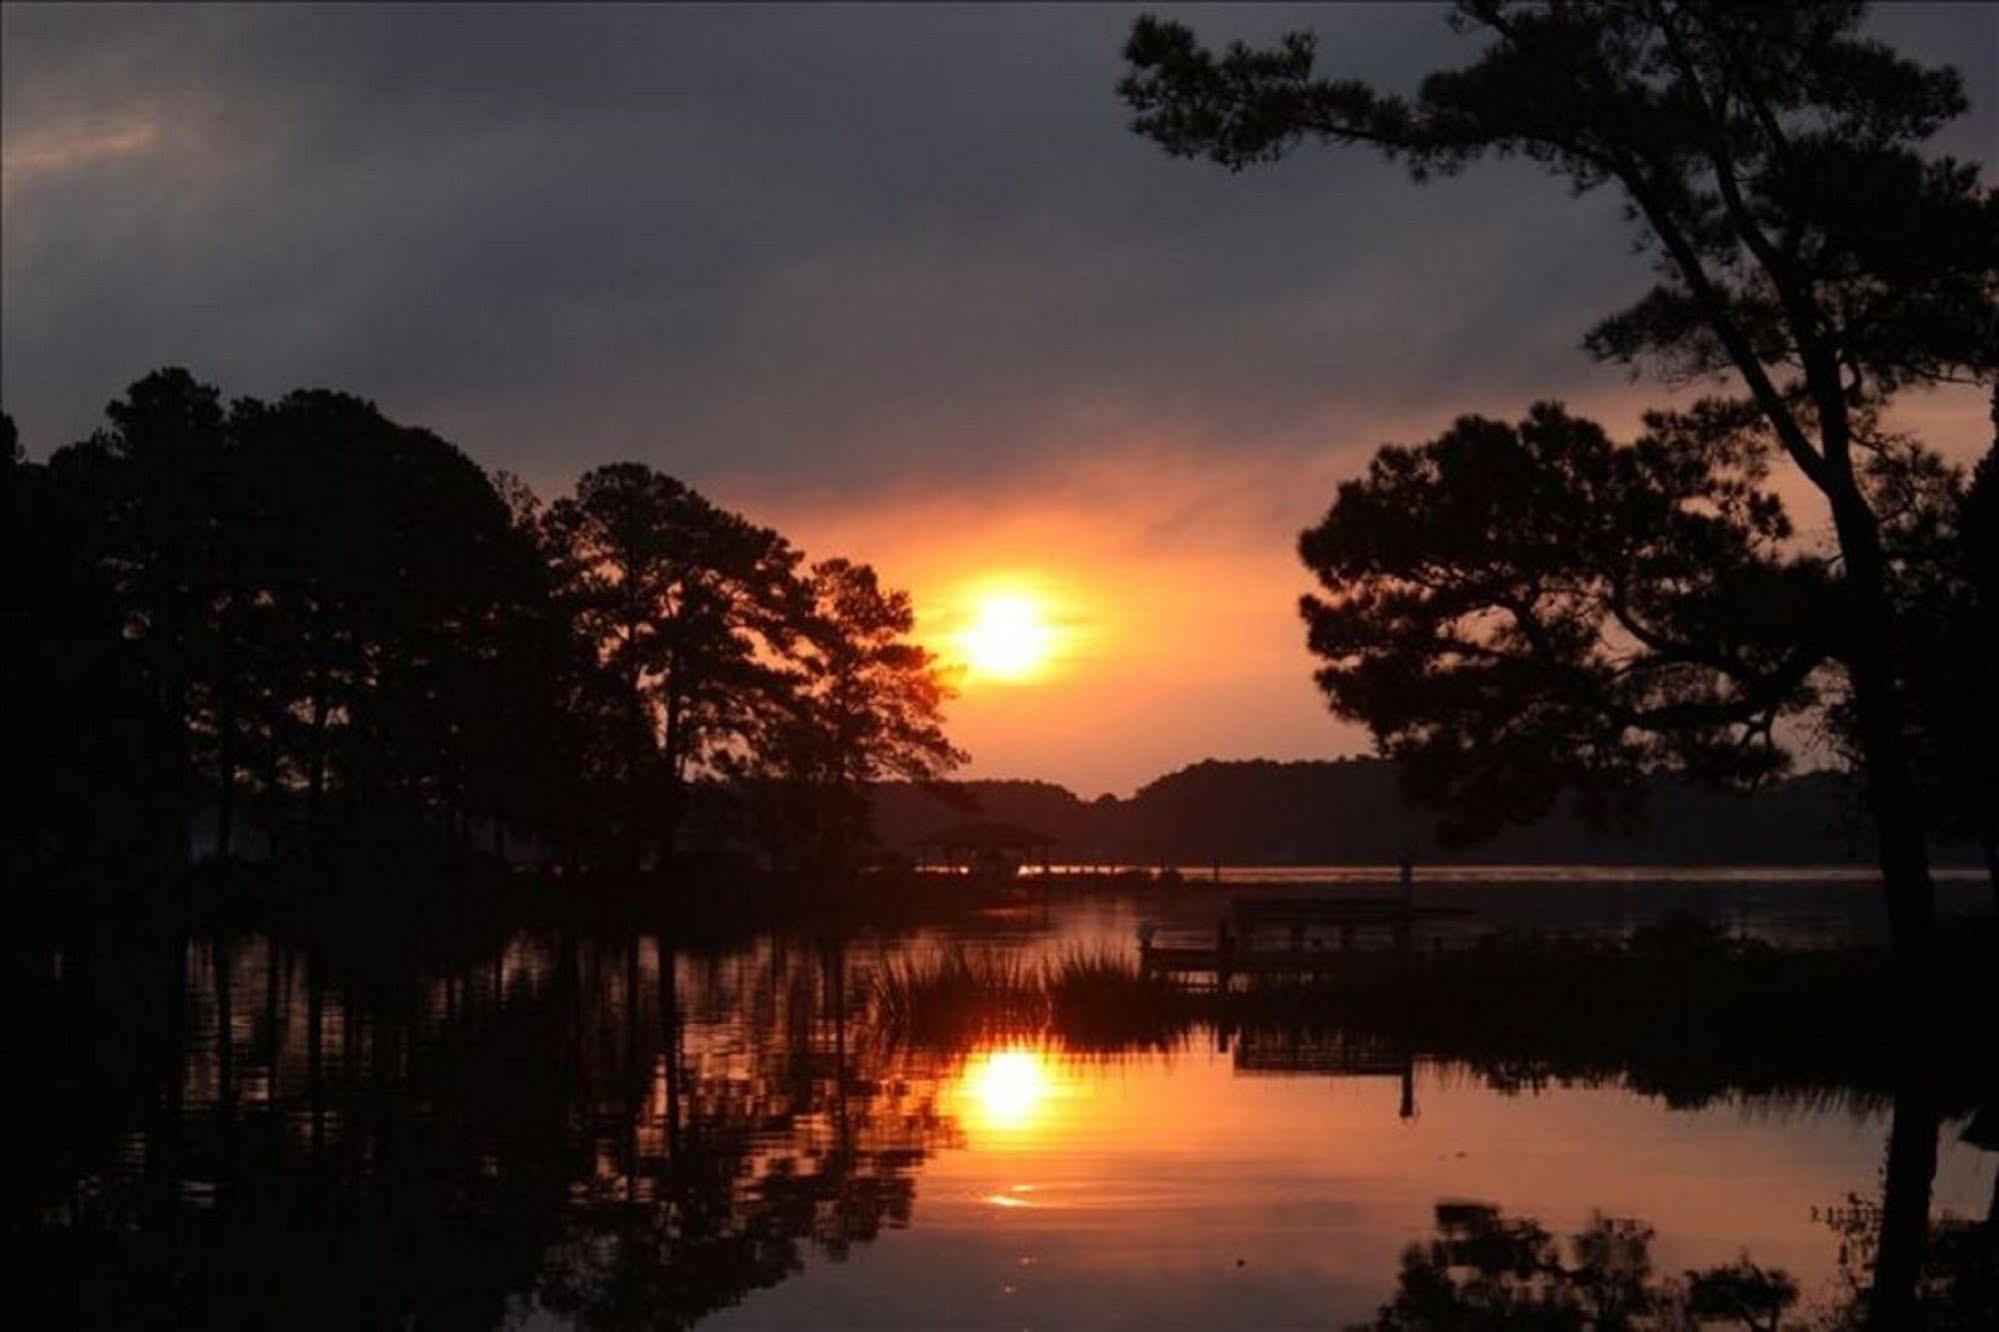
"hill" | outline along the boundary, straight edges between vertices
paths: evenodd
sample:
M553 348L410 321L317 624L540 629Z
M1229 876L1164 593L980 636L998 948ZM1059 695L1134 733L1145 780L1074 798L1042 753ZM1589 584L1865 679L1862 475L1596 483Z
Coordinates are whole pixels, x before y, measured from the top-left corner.
M1040 781L977 781L954 784L950 801L910 784L885 784L875 789L876 831L885 848L907 852L926 834L973 816L1024 824L1058 839L1058 858L1067 862L1208 865L1390 864L1408 854L1425 863L1759 864L1779 865L1865 863L1871 855L1857 790L1849 778L1832 772L1802 774L1750 795L1737 795L1661 778L1652 791L1643 825L1625 833L1592 829L1565 811L1470 848L1444 848L1433 837L1434 813L1404 801L1397 789L1394 763L1372 757L1327 761L1205 761L1158 778L1123 800L1108 795L1087 802L1062 786Z

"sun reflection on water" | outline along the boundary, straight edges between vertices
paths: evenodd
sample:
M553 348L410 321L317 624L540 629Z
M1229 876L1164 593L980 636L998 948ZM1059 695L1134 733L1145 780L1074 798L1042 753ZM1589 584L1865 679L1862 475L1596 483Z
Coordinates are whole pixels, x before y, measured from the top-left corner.
M1038 1202L1022 1195L1033 1192L1033 1185L1014 1185L1010 1190L986 1195L984 1201L993 1206L1005 1209L1031 1209L1040 1206Z
M1027 1130L1036 1126L1050 1091L1050 1081L1040 1053L1031 1050L1013 1049L987 1052L972 1059L967 1065L963 1082L983 1127L1011 1131Z
M1075 1090L1063 1076L1057 1056L1036 1048L1013 1045L970 1054L956 1080L951 1096L960 1122L975 1135L1019 1146L1046 1138L1055 1126L1057 1104Z

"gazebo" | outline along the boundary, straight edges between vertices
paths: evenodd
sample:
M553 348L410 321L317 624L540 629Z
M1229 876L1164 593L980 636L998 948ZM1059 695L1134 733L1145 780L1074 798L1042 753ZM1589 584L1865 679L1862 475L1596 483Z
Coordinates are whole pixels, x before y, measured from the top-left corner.
M955 872L961 869L997 877L1013 877L1023 866L1038 863L1045 873L1057 839L1021 825L999 821L977 820L955 824L917 839L920 861Z

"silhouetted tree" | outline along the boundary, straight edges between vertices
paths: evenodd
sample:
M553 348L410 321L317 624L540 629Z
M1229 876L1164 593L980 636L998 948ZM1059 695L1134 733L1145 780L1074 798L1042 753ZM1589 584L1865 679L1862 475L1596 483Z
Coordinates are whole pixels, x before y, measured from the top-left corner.
M226 518L235 509L226 418L217 393L179 368L149 374L107 407L108 425L86 440L57 451L44 467L29 469L23 532L47 561L46 580L21 594L29 605L29 675L22 707L39 742L30 770L46 783L45 829L84 828L95 819L134 830L163 853L163 864L184 864L186 833L198 800L214 794L218 744L234 701L223 669L225 616L232 599L240 602L239 563L227 547ZM109 724L97 716L107 706L121 711Z
M364 400L323 391L293 393L273 405L245 399L224 410L217 390L174 368L146 376L108 407L108 425L39 466L9 463L10 501L21 513L14 532L35 551L40 576L9 583L25 644L8 687L23 703L22 770L38 774L34 860L47 870L92 836L91 825L146 824L169 865L185 864L191 815L206 808L216 862L230 858L243 812L254 805L271 831L296 823L323 837L336 796L342 844L395 825L397 838L457 833L469 812L497 812L509 773L503 738L526 732L551 691L525 673L539 659L514 651L522 626L548 617L537 554L480 468L437 436L390 422Z
M113 895L123 907L183 864L184 800L178 799L167 764L180 750L184 733L165 714L132 640L113 572L103 560L112 468L102 454L65 451L45 464L26 461L13 451L4 469L6 507L4 604L6 651L0 653L0 696L4 696L8 722L0 730L9 771L17 775L3 824L9 877L24 888L40 879L93 890L79 905L87 917L98 889Z
M573 843L593 792L583 780L583 728L571 707L582 648L558 601L557 564L547 544L542 504L525 482L509 472L492 473L493 488L507 510L510 537L497 556L502 564L489 575L504 594L496 600L490 656L471 684L473 706L489 723L474 728L466 741L467 808L489 818L496 851L503 852L506 829L542 835L557 843Z
M808 602L795 639L793 691L768 749L790 797L806 848L823 870L843 865L857 845L869 837L870 784L888 780L935 782L965 760L942 730L941 707L950 694L931 651L910 640L915 614L907 593L883 588L871 566L835 558L814 564L804 582Z
M597 674L580 691L586 714L595 724L591 767L621 793L620 837L627 860L637 865L650 845L670 848L685 805L686 785L744 746L784 682L775 666L796 616L798 555L780 535L715 506L686 486L641 464L621 463L595 469L579 479L574 496L552 504L545 523L559 566L561 604L596 660Z
M420 844L448 854L470 843L502 855L507 829L537 833L572 852L610 847L630 865L673 845L694 782L717 792L742 775L797 774L831 805L852 806L857 788L880 775L931 776L958 758L937 726L942 690L927 653L907 641L912 611L865 567L834 560L801 577L800 556L785 540L638 463L599 468L546 511L517 477L490 477L451 444L347 394L317 389L231 403L181 369L144 377L109 407L107 427L32 464L5 420L6 627L27 649L7 654L1 682L21 722L8 728L8 758L33 780L8 827L7 861L41 871L139 857L182 878L191 852L224 865L247 848L238 832L251 813L290 851L405 854ZM851 833L850 810L824 826L835 842Z
M403 836L419 833L424 821L451 835L468 812L491 814L500 802L494 783L505 779L511 719L532 717L545 687L517 670L528 659L512 655L517 628L546 604L535 557L488 477L459 450L427 431L390 422L372 404L349 395L318 390L293 393L273 404L238 402L231 417L258 500L255 515L240 526L258 548L268 635L264 712L281 760L272 768L280 783L302 785L311 824L328 818L336 796L345 837L353 837L358 821L404 824Z
M1337 711L1366 719L1418 795L1448 804L1447 830L1471 837L1544 814L1560 791L1572 790L1598 815L1629 813L1648 769L1668 763L1708 777L1751 782L1783 766L1773 729L1780 716L1814 703L1813 673L1834 649L1826 614L1830 582L1821 562L1782 553L1790 530L1780 507L1754 487L1756 458L1740 417L1724 408L1650 418L1646 437L1618 447L1595 425L1543 403L1518 425L1467 417L1429 445L1382 449L1363 478L1344 484L1330 516L1301 539L1301 555L1334 596L1305 600L1312 650L1329 661L1317 676Z
M1141 18L1125 51L1132 69L1120 85L1140 131L1177 155L1205 155L1233 169L1278 158L1305 139L1373 146L1421 177L1452 173L1483 156L1523 155L1581 192L1618 185L1661 279L1636 305L1597 324L1585 344L1599 358L1650 365L1676 379L1735 374L1747 398L1693 414L1727 418L1743 462L1781 453L1829 505L1840 553L1830 599L1805 651L1826 651L1850 706L1897 944L1920 951L1933 928L1934 905L1903 673L1898 669L1895 576L1867 460L1894 446L1878 413L1903 387L1990 375L1999 362L1992 310L1999 255L1999 198L1980 185L1976 166L1918 153L1917 146L1967 105L1955 71L1925 68L1857 35L1859 4L1729 5L1680 0L1601 4L1569 0L1463 0L1457 21L1492 38L1472 64L1428 75L1413 100L1314 75L1314 39L1295 33L1270 50L1205 51L1183 25ZM1457 664L1485 637L1437 645L1441 696L1434 719L1414 692L1376 730L1406 739L1456 725L1467 705L1484 714L1510 710L1561 688L1575 644L1557 640L1507 671L1508 686L1467 698ZM1544 727L1551 778L1608 768L1569 726ZM1494 785L1480 753L1465 745L1454 769L1432 748L1429 780L1446 793ZM1693 731L1713 731L1716 677L1734 678L1733 664L1694 669ZM1368 644L1348 649L1331 628L1314 626L1318 645L1342 671ZM1488 615L1520 638L1539 633L1503 606ZM1627 748L1620 730L1606 747L1614 760ZM1585 634L1576 620L1549 629Z

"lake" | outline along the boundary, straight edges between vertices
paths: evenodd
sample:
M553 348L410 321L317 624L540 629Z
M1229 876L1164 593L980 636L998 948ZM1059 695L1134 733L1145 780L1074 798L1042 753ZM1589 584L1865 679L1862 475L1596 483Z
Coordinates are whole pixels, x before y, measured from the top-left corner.
M1406 1252L1454 1227L1537 1226L1563 1256L1577 1235L1620 1235L1660 1282L1747 1256L1796 1280L1802 1311L1851 1299L1853 1228L1882 1197L1891 1123L1914 1112L1898 1096L1821 1086L1658 1096L1642 1071L1563 1076L1524 1059L1440 1060L1415 1047L1333 1031L1188 1029L1141 1049L1070 1051L1028 1031L917 1048L879 1020L883 969L959 946L1036 965L1079 950L1129 948L1138 920L1198 930L1231 885L1159 897L1057 896L898 934L665 946L656 933L519 932L486 949L210 937L154 953L44 958L42 1030L21 1036L43 1074L10 1097L10 1246L46 1280L38 1298L101 1323L587 1327L1326 1327L1366 1321L1399 1293ZM1424 883L1425 898L1473 905L1510 928L1564 916L1578 929L1624 929L1665 903L1709 909L1739 931L1810 940L1870 931L1860 895L1804 876L1704 877L1671 886L1576 874ZM1995 1202L1995 1153L1964 1142L1965 1116L1941 1115L1931 1208L1936 1218L1984 1218Z

